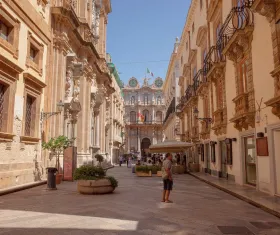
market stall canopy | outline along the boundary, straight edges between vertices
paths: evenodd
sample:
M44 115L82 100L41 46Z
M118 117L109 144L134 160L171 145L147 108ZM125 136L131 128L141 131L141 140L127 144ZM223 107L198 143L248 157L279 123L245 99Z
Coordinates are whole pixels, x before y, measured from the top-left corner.
M166 140L166 141L156 144L150 146L149 148L151 153L156 153L177 152L182 152L189 148L190 148L194 145L192 143L184 142L173 140Z

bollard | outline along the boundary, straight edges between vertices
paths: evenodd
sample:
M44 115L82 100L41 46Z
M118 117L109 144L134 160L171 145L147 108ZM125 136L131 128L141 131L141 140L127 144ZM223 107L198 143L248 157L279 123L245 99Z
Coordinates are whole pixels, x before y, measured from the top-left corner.
M47 178L47 190L57 190L56 185L56 175L57 169L53 167L48 167L50 168L47 168L48 177Z

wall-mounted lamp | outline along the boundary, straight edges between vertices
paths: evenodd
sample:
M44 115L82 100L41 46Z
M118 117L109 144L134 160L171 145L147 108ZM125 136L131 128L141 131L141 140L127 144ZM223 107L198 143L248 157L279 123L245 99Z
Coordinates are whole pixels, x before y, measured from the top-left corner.
M64 107L64 104L61 99L57 104L57 110L59 111L55 112L41 112L41 115L40 120L42 121L46 120L50 117L54 115L58 115L59 114L63 111Z
M204 118L200 118L198 117L199 113L199 111L196 106L193 111L194 118L196 118L197 119L205 122L207 126L212 123L212 118L207 118L209 117Z

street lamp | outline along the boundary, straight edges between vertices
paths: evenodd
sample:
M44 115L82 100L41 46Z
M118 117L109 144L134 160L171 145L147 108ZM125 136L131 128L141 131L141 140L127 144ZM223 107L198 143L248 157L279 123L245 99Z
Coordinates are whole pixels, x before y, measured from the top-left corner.
M50 117L54 115L58 115L59 114L63 111L64 105L64 104L61 99L57 104L57 110L59 111L55 112L41 112L41 121L47 120Z
M199 112L197 108L196 106L193 111L193 114L196 119L200 120L205 122L208 128L208 124L211 124L212 122L212 118L207 118L209 117L203 118L199 118L199 116L198 118Z

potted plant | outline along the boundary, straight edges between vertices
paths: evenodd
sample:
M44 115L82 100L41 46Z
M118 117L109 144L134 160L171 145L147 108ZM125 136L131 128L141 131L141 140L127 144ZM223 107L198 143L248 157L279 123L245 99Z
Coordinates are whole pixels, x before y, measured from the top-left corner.
M136 166L136 175L139 177L150 177L152 176L151 167L150 167L146 165L139 165L141 166Z
M100 154L96 154L95 157L98 162L100 167L101 167L102 162L104 161L104 157Z
M99 166L90 166L86 165L80 167L75 170L74 175L74 180L77 180L77 189L79 193L84 194L103 194L112 193L118 185L118 181L113 177L109 176L108 178L106 175L104 169Z
M68 139L68 137L61 135L56 138L52 138L47 142L42 143L42 147L44 150L48 150L51 152L51 156L55 156L56 157L55 166L57 169L56 180L56 184L60 184L62 180L62 176L60 164L60 157L63 152L66 148L70 146L73 140Z

